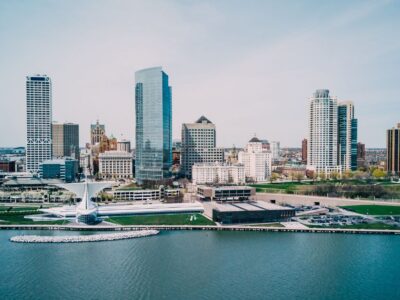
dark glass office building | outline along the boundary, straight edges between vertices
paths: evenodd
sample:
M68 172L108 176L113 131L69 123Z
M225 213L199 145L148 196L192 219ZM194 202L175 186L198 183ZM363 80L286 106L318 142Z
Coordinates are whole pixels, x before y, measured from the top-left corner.
M352 102L349 101L340 103L338 107L338 147L339 165L341 165L344 170L357 170L357 134L358 122L356 118L354 118L354 106Z
M154 67L135 72L135 97L136 119L136 148L135 173L137 182L140 184L147 180L154 181L159 181L170 177L170 170L172 163L172 103L171 88L168 81L168 75L163 71L161 67Z

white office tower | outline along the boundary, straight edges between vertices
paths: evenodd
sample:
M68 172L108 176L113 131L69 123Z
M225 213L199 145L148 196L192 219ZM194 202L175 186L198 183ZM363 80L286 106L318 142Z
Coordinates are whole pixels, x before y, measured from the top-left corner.
M211 163L207 163L205 164L197 164L193 165L192 170L192 180L193 184L197 185L202 184L245 184L245 176L244 165L240 164L233 164Z
M196 163L213 163L218 162L223 163L224 159L224 150L220 148L216 148L216 127L212 122L203 116L194 123L187 123L182 125L182 148L181 152L182 168L183 174L188 177L192 177L192 166Z
M263 149L262 143L258 138L254 137L248 143L244 151L240 151L238 157L239 163L243 164L245 168L245 172L246 180L249 181L259 182L264 181L271 175L272 167L272 162L271 152Z
M45 160L48 160L52 158L52 87L50 78L46 75L26 76L27 117L27 137L26 160L26 167L27 171L35 173L38 172L39 164Z
M338 109L337 98L329 96L329 90L320 89L316 91L313 97L310 98L309 107L309 131L308 146L307 169L317 172L317 174L324 173L328 176L332 171L339 172L342 170L338 165Z
M280 156L280 142L278 141L273 141L271 142L270 143L270 149L273 161L274 160L278 160Z

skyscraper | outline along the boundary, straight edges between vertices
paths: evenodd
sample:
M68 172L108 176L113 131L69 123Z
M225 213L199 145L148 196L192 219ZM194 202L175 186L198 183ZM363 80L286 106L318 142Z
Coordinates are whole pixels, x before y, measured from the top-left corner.
M45 75L37 75L35 76L26 76L27 118L27 138L26 161L26 167L28 172L37 172L39 169L39 164L44 161L52 158L52 88L51 79Z
M80 152L79 147L79 125L71 123L53 123L52 126L53 155L53 157L71 157L79 160L79 156Z
M303 139L302 142L302 162L303 164L307 164L307 139Z
M342 170L357 170L357 119L354 118L354 104L349 101L339 103L338 108L338 160L339 158L338 164L342 166Z
M323 172L327 175L333 171L342 171L338 165L338 132L338 113L337 98L329 96L329 90L320 89L315 92L309 103L309 135L307 149L307 169L312 170L318 173Z
M400 123L398 123L397 128L393 127L392 129L388 129L387 132L387 170L389 175L400 175Z
M172 101L171 88L168 81L168 75L163 71L161 67L154 67L135 72L135 97L136 119L136 156L135 165L136 179L139 184L146 180L156 181L170 177L170 169L172 165Z
M195 123L186 123L182 125L182 150L181 154L182 160L182 172L185 176L190 177L192 176L192 168L195 163L213 163L217 162L222 163L224 159L224 151L220 148L216 148L216 128L214 124L204 116L201 116Z

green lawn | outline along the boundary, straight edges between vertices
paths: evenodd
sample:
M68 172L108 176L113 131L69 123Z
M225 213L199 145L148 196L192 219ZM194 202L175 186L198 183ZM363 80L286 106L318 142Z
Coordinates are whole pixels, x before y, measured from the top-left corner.
M314 228L330 228L349 229L367 229L386 230L400 230L400 227L395 226L382 223L371 223L369 224L364 224L348 225L338 226L332 227L334 226L325 226L311 225L307 225L307 227Z
M4 214L0 214L0 225L31 225L35 224L40 225L40 224L47 225L52 225L50 224L59 225L66 224L70 221L65 220L47 221L32 221L34 220L24 218L24 216L29 215L31 214L17 213L12 213L8 214L6 213Z
M306 184L307 183L295 182L287 182L285 183L273 183L255 184L251 184L250 186L258 188L267 189L273 189L286 190L290 188L296 188L297 186Z
M214 225L216 224L200 214L161 214L159 215L140 215L130 216L112 217L105 220L120 225ZM192 221L190 220L192 216Z
M0 206L0 212L4 211L8 211L7 210L10 209L9 211L34 211L38 209L38 207L26 206Z
M342 206L341 208L358 213L362 214L375 215L400 215L400 206L379 205L358 205L356 206Z

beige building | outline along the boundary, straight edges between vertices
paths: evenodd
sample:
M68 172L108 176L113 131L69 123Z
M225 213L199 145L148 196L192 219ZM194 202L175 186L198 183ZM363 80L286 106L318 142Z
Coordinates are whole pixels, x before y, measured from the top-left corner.
M108 151L99 154L99 176L104 179L129 179L133 177L133 163L132 154L124 151Z
M245 184L245 172L244 165L238 164L229 165L231 164L214 163L209 163L207 164L195 164L192 168L192 181L194 185L203 184Z

